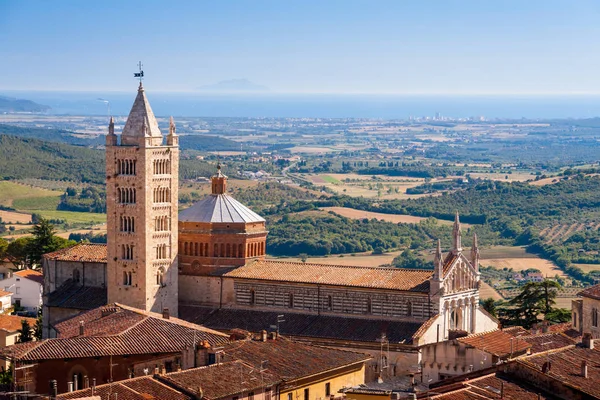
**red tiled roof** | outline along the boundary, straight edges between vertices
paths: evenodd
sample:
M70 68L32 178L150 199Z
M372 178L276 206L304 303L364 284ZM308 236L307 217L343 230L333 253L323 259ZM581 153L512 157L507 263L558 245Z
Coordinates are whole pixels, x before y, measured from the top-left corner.
M516 362L542 373L542 366L549 360L551 367L546 375L560 382L564 385L569 386L590 396L590 398L600 398L600 367L600 349L592 349L572 346L556 350L549 351L521 359ZM581 367L582 361L586 361L588 366L588 377L586 378L581 375Z
M531 345L531 351L533 354L553 349L556 349L574 345L578 342L560 332L553 332L551 333L540 334L534 335L528 335L518 336Z
M169 400L191 400L192 398L156 380L149 376L134 378L113 383L98 386L94 389L90 388L62 394L58 395L56 399L63 400L67 400L84 398L94 396L99 396L101 400L112 400L116 398L120 400L148 400L152 399Z
M265 342L256 340L235 341L223 346L224 361L231 361L240 360L258 369L262 366L269 373L285 381L289 381L351 365L368 361L372 357L368 354L331 348L314 346L283 339L269 340Z
M68 308L82 310L89 310L97 308L107 304L107 289L102 287L88 286L84 286L69 279L54 291L48 294L48 299L46 303L47 307L55 307Z
M578 293L578 296L586 297L596 299L600 299L600 284L592 286L591 286Z
M492 373L481 377L467 380L458 385L454 384L446 386L439 386L434 389L428 398L446 400L471 400L500 399L501 392L504 400L545 400L554 398L548 397L540 394L538 398L539 390L527 385L510 380Z
M29 324L32 329L36 323L36 318L29 318L13 315L0 314L0 329L9 332L15 332L21 329L22 325L22 321L26 320Z
M4 291L5 290L0 290L0 297L3 297L8 296L13 294L12 292Z
M38 271L30 269L25 269L17 271L13 274L15 275L24 278L29 279L43 285L44 278L42 273Z
M474 334L464 337L458 339L459 342L463 343L496 356L501 357L507 356L511 354L519 353L524 351L531 347L531 345L525 341L506 332L499 330Z
M374 342L381 339L382 333L386 335L390 342L411 344L413 337L425 322L409 321L378 320L359 318L293 313L285 311L285 322L280 324L280 331L283 335L296 337L322 339L337 339L364 342ZM179 313L182 318L214 329L223 330L230 330L238 328L253 332L258 332L262 330L273 330L269 328L277 324L277 315L283 312L233 309L216 309L204 307L179 305Z
M179 388L191 393L198 393L199 389L202 388L202 399L210 400L228 397L243 392L251 391L276 384L280 381L279 377L267 370L261 371L260 364L258 368L238 360L239 361L227 362L206 366L168 374L157 378L170 386Z
M49 260L64 261L89 262L107 263L107 248L106 244L79 243L77 245L50 253L44 254L44 258Z
M329 285L386 289L408 291L429 292L429 280L433 272L426 270L390 268L344 266L291 262L276 260L257 260L225 274L225 277L275 281L306 283Z
M39 341L32 347L18 344L2 349L0 353L15 355L22 360L44 360L62 358L80 358L118 355L160 353L177 353L196 341L206 340L212 345L220 345L228 342L228 335L175 318L165 319L159 314L139 310L118 304L113 304L84 313L55 325L59 338ZM80 321L84 323L84 335L79 335Z

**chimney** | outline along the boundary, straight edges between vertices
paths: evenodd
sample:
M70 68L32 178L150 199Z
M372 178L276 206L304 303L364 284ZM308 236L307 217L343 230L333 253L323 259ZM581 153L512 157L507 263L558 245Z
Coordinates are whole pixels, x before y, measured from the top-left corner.
M266 330L262 330L261 333L261 341L266 342L267 340L267 332Z
M415 382L415 378L414 374L410 373L412 374L409 374L410 379L411 383L411 387L412 386L414 387L416 383Z
M68 392L73 392L73 382L68 382Z
M85 389L89 388L89 379L87 375L85 375L83 380L83 384Z
M162 315L164 320L165 319L170 319L170 317L169 308L163 308Z
M581 373L582 377L587 378L588 378L588 369L587 360L586 362L585 360L581 362Z
M159 375L159 369L157 365L154 369L154 375Z
M593 349L594 349L594 341L590 332L585 332L582 339L582 344L584 348Z
M549 326L547 321L543 321L542 326L542 333L548 333L549 327Z
M78 382L77 375L73 375L74 380L73 381L73 387L74 391L76 391L80 389L78 386Z
M544 363L542 367L542 373L544 373L545 374L550 372L551 368L552 365L550 361L548 361Z
M85 332L84 325L84 321L80 321L79 326L79 335L82 336L84 335L84 330Z
M96 385L96 378L93 378L92 381L92 389L95 389Z
M57 389L57 380L50 380L50 398L53 400L55 400L58 394Z

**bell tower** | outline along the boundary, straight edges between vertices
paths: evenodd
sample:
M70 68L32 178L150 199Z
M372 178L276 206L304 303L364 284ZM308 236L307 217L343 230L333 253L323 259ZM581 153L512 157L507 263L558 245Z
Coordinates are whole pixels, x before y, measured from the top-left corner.
M148 311L160 312L167 307L171 315L178 316L178 273L177 268L178 218L178 173L179 151L175 125L171 117L166 144L140 81L137 95L119 139L115 132L114 122L111 117L106 143L107 236L107 267L108 303L116 302Z

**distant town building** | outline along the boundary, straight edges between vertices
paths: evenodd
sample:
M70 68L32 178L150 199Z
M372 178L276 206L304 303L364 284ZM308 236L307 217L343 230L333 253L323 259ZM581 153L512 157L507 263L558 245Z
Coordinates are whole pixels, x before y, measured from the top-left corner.
M600 284L589 287L577 294L581 299L572 300L572 318L573 328L579 331L582 335L586 333L590 333L592 337L596 339L600 338Z
M24 269L13 273L11 277L0 281L0 289L12 293L12 303L16 309L21 308L32 313L36 313L42 305L43 285L43 277L42 273L36 270L28 269Z

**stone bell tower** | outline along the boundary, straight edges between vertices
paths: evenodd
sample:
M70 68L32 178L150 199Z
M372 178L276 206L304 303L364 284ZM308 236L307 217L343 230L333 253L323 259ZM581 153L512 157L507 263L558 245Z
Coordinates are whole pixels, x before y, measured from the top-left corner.
M172 117L165 142L147 98L141 82L137 95L120 138L114 133L114 122L111 117L106 143L107 238L107 267L108 303L117 302L148 311L161 312L166 307L173 316L178 315L178 287L177 254L178 232L178 172L179 156L178 139Z

